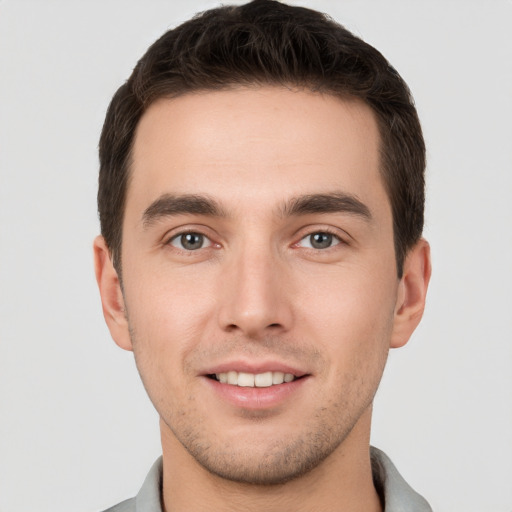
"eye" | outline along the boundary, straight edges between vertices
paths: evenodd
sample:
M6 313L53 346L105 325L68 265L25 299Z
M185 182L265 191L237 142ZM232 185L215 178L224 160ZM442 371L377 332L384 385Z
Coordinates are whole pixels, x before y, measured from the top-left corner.
M341 240L336 236L330 233L326 232L316 232L308 235L300 240L300 241L297 245L308 248L317 249L327 249L333 246L340 244Z
M187 251L193 251L207 247L211 247L212 243L209 238L204 235L200 233L194 232L187 232L189 233L184 233L174 236L169 242L170 245L179 249Z

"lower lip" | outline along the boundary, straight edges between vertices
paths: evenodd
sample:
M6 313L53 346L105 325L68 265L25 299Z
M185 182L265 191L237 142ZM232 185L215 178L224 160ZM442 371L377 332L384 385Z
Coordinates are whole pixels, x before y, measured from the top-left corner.
M297 394L310 378L306 376L291 382L267 387L244 387L220 383L216 380L204 376L206 382L220 398L235 406L246 409L255 410L259 410L266 409L280 405L288 399Z

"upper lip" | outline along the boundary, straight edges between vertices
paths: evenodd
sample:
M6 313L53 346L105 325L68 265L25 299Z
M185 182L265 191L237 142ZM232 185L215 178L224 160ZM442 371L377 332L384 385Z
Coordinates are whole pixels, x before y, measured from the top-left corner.
M279 372L292 374L296 377L301 377L308 374L308 372L304 370L288 364L276 361L251 361L240 359L227 361L210 366L199 373L203 375L209 375L223 373L230 371L242 372L254 374L259 374L269 372Z

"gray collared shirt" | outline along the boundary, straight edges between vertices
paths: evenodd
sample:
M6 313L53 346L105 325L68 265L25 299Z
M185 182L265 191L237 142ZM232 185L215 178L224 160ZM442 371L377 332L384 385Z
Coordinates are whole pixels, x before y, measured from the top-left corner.
M401 476L389 458L381 451L371 446L371 458L374 483L385 505L385 512L432 512L431 508L425 499L412 489ZM141 489L136 497L127 500L103 512L162 512L161 501L162 475L162 458L160 457L154 464L147 476Z

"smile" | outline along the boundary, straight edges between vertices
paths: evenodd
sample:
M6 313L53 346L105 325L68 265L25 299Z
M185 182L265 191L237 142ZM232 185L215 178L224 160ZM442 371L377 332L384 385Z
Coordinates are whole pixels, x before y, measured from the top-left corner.
M269 387L285 383L289 383L297 379L295 375L278 371L274 372L270 371L262 373L256 374L244 372L228 371L229 372L218 373L210 375L210 377L223 384L242 387Z

